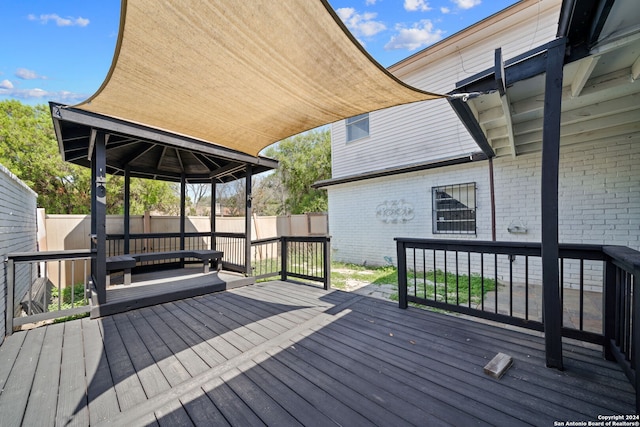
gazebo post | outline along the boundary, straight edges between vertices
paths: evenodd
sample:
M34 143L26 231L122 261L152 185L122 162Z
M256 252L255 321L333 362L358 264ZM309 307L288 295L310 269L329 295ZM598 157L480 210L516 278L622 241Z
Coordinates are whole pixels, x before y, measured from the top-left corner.
M92 272L94 284L97 294L99 304L106 304L106 189L106 136L104 132L97 132L95 139L93 150L91 154L92 162L92 209L91 213L92 225L92 249L95 251L92 257Z
M210 229L211 233L210 242L210 249L215 251L216 247L216 240L215 236L216 228L216 192L217 188L216 183L216 178L211 178L211 192L210 215Z
M186 176L183 172L181 176L180 189L180 230L179 228L180 236L180 250L185 250L185 231L186 209ZM184 268L184 259L181 259L181 268Z
M251 250L252 228L252 177L252 165L247 163L246 166L246 181L245 204L245 273L247 276L251 275Z
M124 172L124 254L130 254L130 177L130 166L126 165Z

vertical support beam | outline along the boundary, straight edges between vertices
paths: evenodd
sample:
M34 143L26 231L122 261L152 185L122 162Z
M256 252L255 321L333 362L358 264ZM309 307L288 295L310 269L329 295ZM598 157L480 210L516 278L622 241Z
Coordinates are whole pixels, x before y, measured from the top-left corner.
M186 211L186 176L184 173L181 175L180 192L180 230L179 228L180 236L180 250L185 250L185 233Z
M324 280L324 289L329 291L331 284L331 252L330 237L327 236L323 242L324 255L323 258Z
M10 336L13 332L13 322L15 309L14 305L15 285L15 264L13 258L8 258L6 265L7 288L6 301L6 311L5 336Z
M493 157L489 157L488 161L489 167L490 194L491 214L492 241L496 241L496 226L495 195L494 172Z
M130 166L126 165L124 173L124 254L130 254L130 184L131 180L130 171Z
M398 281L399 308L404 309L408 309L407 288L407 273L406 254L406 250L405 243L400 241L396 240L397 252Z
M93 176L95 177L93 184L94 190L94 199L92 203L96 208L91 212L95 222L95 268L93 271L95 285L99 304L103 304L107 302L106 293L106 135L102 132L97 133L92 159Z
M616 278L616 267L608 256L605 263L604 276L603 305L602 309L603 317L603 333L605 342L603 346L603 356L607 361L616 361L611 349L615 344L616 322L616 289L617 285Z
M251 275L251 251L252 229L252 164L246 164L246 181L245 204L245 273L247 276Z
M91 164L91 186L90 190L91 200L90 213L91 211L90 224L90 249L92 250L91 263L91 270L92 281L95 288L95 278L92 277L96 272L96 259L95 254L97 245L96 222L97 218L95 214L96 210L96 190L95 186L96 178L96 172L94 167L95 161L95 153L92 149L90 158Z
M543 293L543 307L546 359L546 366L563 370L562 347L562 306L560 294L559 265L558 201L560 126L564 57L566 39L558 39L556 43L548 49L545 86L541 183L542 269Z
M211 182L211 196L210 219L210 228L211 232L210 243L210 250L216 250L216 239L215 235L216 231L216 206L217 192L216 179L212 177Z
M280 237L281 265L281 270L280 275L282 281L286 281L288 277L287 273L288 261L288 241L285 235Z

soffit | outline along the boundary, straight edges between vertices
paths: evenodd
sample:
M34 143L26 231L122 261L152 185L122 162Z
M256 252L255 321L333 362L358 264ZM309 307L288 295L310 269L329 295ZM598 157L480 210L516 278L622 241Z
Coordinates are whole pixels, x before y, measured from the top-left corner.
M563 69L563 84L560 146L602 141L614 142L623 140L640 142L640 85L638 81L640 70L640 11L629 2L615 1L603 32L595 44L589 47L584 57L566 64ZM506 88L503 94L497 90L486 90L495 80L497 74L493 71L475 81L459 83L458 92L468 92L482 88L486 93L466 101L470 115L465 122L473 121L480 128L475 140L484 139L496 156L516 156L541 151L545 81L545 72L535 72L525 78L519 78L523 70L540 68L544 62L545 49L539 49L528 58L505 64ZM456 103L460 106L460 101L451 102L459 113Z

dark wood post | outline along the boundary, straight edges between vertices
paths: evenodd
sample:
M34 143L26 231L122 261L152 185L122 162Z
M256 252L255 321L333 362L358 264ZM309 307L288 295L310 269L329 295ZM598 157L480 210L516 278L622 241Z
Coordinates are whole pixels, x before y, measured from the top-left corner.
M542 251L543 311L546 358L546 366L563 370L562 347L562 333L563 309L560 295L559 264L558 201L559 171L559 155L563 70L566 39L559 39L548 48L545 87L544 112L543 130L541 180L541 223Z
M216 179L212 177L211 182L211 187L210 222L210 229L211 233L210 242L210 250L216 250L216 239L215 235L216 231L216 204L217 192Z
M399 308L404 309L408 308L407 291L407 277L406 254L406 250L405 243L401 241L396 240L397 252L398 287L399 303Z
M252 229L252 164L246 164L246 181L245 204L245 273L247 276L251 275L251 251Z
M186 176L184 173L181 175L180 190L180 226L179 230L180 236L180 250L185 250L185 233L186 211ZM184 269L184 258L181 258L180 267Z
M323 258L324 280L324 289L329 291L331 284L331 252L330 237L326 237L323 243L324 254Z
M124 173L124 253L129 255L130 251L130 183L131 179L130 174L130 166L126 165Z
M102 132L98 132L96 136L92 159L93 190L92 195L93 197L92 204L95 208L92 212L92 217L93 221L92 228L95 227L95 232L91 234L95 247L95 264L93 272L95 286L99 304L103 304L107 302L106 291L106 135Z

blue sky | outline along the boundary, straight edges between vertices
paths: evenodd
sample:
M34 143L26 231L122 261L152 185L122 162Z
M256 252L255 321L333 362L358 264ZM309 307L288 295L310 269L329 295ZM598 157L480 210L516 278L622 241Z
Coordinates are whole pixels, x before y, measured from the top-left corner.
M32 104L56 101L73 105L91 96L101 85L110 67L118 32L120 8L120 0L61 0L54 2L50 0L3 0L0 16L0 38L3 42L0 51L0 99L17 99L25 103ZM389 66L513 4L514 0L328 0L350 30L376 60L384 66Z

